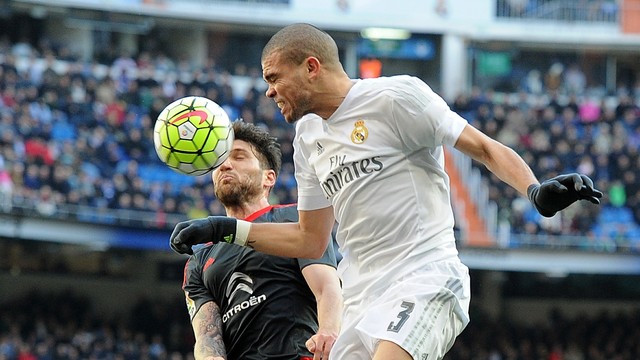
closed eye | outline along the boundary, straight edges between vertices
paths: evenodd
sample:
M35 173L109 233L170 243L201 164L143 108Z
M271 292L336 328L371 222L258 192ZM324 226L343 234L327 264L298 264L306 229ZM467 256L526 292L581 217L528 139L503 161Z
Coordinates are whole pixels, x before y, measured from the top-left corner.
M270 85L274 83L276 80L276 75L274 74L270 74L265 76L264 75L264 79L266 83Z

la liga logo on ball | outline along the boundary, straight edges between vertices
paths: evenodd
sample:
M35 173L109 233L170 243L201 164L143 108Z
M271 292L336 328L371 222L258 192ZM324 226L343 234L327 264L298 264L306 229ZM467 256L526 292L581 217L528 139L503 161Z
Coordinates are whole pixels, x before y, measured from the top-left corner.
M189 122L187 122L180 125L179 124L180 137L181 139L186 140L192 140L197 130L194 125Z
M154 128L154 146L159 159L175 171L189 175L197 176L206 174L221 165L229 155L234 138L232 123L222 107L210 99L199 96L187 96L171 103L164 108L157 118Z

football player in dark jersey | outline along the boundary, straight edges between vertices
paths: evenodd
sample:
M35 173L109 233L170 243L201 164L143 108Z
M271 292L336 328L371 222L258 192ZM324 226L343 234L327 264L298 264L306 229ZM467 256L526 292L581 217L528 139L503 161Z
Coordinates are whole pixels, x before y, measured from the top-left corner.
M196 341L194 353L196 359L217 360L221 359L254 360L276 359L281 360L326 359L339 332L342 309L342 298L340 284L336 271L335 249L330 245L320 259L295 259L267 255L246 247L221 242L216 244L210 243L195 249L185 266L183 287ZM269 205L268 196L275 183L281 166L281 151L277 139L264 130L252 124L237 121L233 124L235 136L232 150L227 160L211 174L216 197L224 206L228 216L253 222L295 222L299 219L296 205Z

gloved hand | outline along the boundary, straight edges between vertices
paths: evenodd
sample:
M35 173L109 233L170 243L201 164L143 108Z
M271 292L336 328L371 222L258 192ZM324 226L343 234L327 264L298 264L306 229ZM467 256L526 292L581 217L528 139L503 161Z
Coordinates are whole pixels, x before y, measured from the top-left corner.
M593 182L588 176L581 174L574 173L570 174L560 175L542 182L540 185L533 184L528 188L527 193L530 200L533 205L540 214L546 217L552 217L556 212L564 209L573 203L579 200L587 200L595 204L599 204L603 193L594 188Z
M234 243L237 221L235 218L220 216L210 216L205 218L189 220L178 223L175 227L170 237L170 245L171 249L180 254L193 254L192 245L211 242L216 243L223 241L229 243Z

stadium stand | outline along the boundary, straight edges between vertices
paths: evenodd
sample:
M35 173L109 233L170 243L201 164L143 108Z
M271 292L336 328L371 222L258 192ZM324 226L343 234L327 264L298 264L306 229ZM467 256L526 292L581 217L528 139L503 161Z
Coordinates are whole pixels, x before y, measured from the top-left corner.
M130 312L109 316L105 316L95 312L90 301L81 295L73 293L46 293L35 291L26 296L0 305L0 360L73 360L78 359L113 360L139 359L162 360L192 360L193 337L186 313L178 311L183 305L180 299L163 300L144 298L137 299ZM640 311L620 312L603 311L592 314L581 314L570 318L553 309L544 323L536 324L523 324L508 318L493 319L479 312L474 314L474 319L456 342L445 360L500 359L593 360L605 359L634 360L640 356L640 345L637 340L640 335Z
M292 128L283 121L273 102L265 98L259 69L237 66L226 70L211 60L200 68L163 53L115 53L109 48L87 63L64 47L43 40L12 42L0 35L0 214L137 228L170 230L176 222L204 213L220 214L224 211L212 195L208 177L189 177L174 173L156 159L151 140L152 123L162 108L172 100L188 94L206 95L223 105L231 117L262 124L283 140L283 168L271 203L296 201L291 142ZM587 172L606 193L602 207L580 204L551 219L544 219L533 212L528 202L478 167L488 185L490 200L498 204L500 222L509 224L509 247L586 250L624 255L640 253L640 182L636 170L640 165L640 108L640 82L614 94L588 89L582 69L569 62L545 67L518 70L525 75L505 89L477 88L458 96L450 105L475 125L518 150L542 179L564 171ZM123 260L98 248L96 259L80 251L80 255L94 267L79 276L49 243L3 238L0 244L0 282L5 298L14 282L35 283L33 291L0 304L0 360L117 359L192 359L192 333L181 296L167 296L155 298L122 295L130 304L120 312L104 312L92 298L71 290L47 291L40 283L79 282L108 283L121 275L101 262L108 256ZM536 359L561 360L640 359L640 315L633 290L628 311L588 311L571 317L553 311L543 323L524 323L506 313L492 316L474 308L471 322L445 360L481 360ZM496 0L498 19L615 23L621 11L616 1ZM182 259L161 264L159 282L179 294ZM575 297L571 308L583 303L581 288L564 287L544 285L530 291L536 296L556 299L571 292ZM485 294L486 284L474 284L476 300L503 311L507 306L503 293ZM613 297L618 294L608 279L588 290ZM504 293L532 278L511 280ZM624 286L636 290L636 279L631 277ZM567 274L534 274L552 279ZM42 254L29 250L42 247Z
M185 214L196 199L206 199L209 207L214 200L203 184L204 180L175 173L159 162L153 150L151 131L155 117L166 103L185 94L199 94L211 97L225 107L230 114L242 114L246 122L259 117L286 141L290 130L276 118L277 111L272 103L258 100L255 70L252 76L235 76L212 69L201 69L207 77L188 83L177 82L180 75L177 63L160 56L157 62L147 62L147 55L142 54L136 59L119 57L108 65L95 65L93 70L86 70L86 64L54 58L52 49L37 50L21 44L5 44L2 51L2 99L0 106L2 117L2 130L3 210L12 207L35 208L36 203L49 203L40 209L45 216L73 216L90 221L111 223L119 221L116 210L133 210L131 214L142 218L151 216L148 209ZM279 202L291 201L291 175L285 176L274 193ZM84 211L74 215L77 206L89 206L104 210L105 216L93 216ZM291 162L291 147L285 147L285 162ZM245 93L235 96L233 87L243 88ZM148 70L156 73L153 79L146 76ZM48 57L38 57L39 53L47 53ZM25 58L21 53L31 54Z
M128 359L173 360L194 359L191 351L193 345L192 332L186 314L175 310L181 307L182 303L160 301L141 298L136 301L130 313L119 314L112 317L102 316L93 310L91 302L81 295L69 293L46 293L34 291L23 298L18 299L14 302L2 304L0 312L0 360L42 360L105 359L123 360Z
M282 140L284 153L283 173L273 194L275 203L295 201L291 145L292 127L283 121L273 103L261 95L264 86L257 69L238 68L239 75L216 67L193 68L165 56L151 56L144 52L136 56L120 55L107 64L86 64L72 58L63 60L54 48L36 48L20 43L5 43L0 47L2 95L0 99L1 150L0 154L1 208L4 212L33 210L41 215L111 224L137 223L169 228L188 214L195 203L204 200L204 208L215 214L221 210L207 185L207 177L195 178L175 173L159 162L153 150L151 135L154 119L165 104L187 94L206 95L221 104L231 115L266 126ZM640 239L640 180L632 169L639 163L640 110L631 96L620 95L614 98L567 95L568 83L581 83L564 76L554 89L545 84L539 93L523 90L519 93L504 94L488 91L475 91L468 95L462 94L450 105L477 127L518 150L542 179L561 172L580 171L590 175L601 189L610 189L602 208L580 205L551 219L542 219L523 198L481 169L490 186L490 199L499 205L500 217L511 225L511 246L541 246L547 241L545 235L586 238L603 244L592 248L608 251L638 252ZM155 221L160 216L171 221Z

